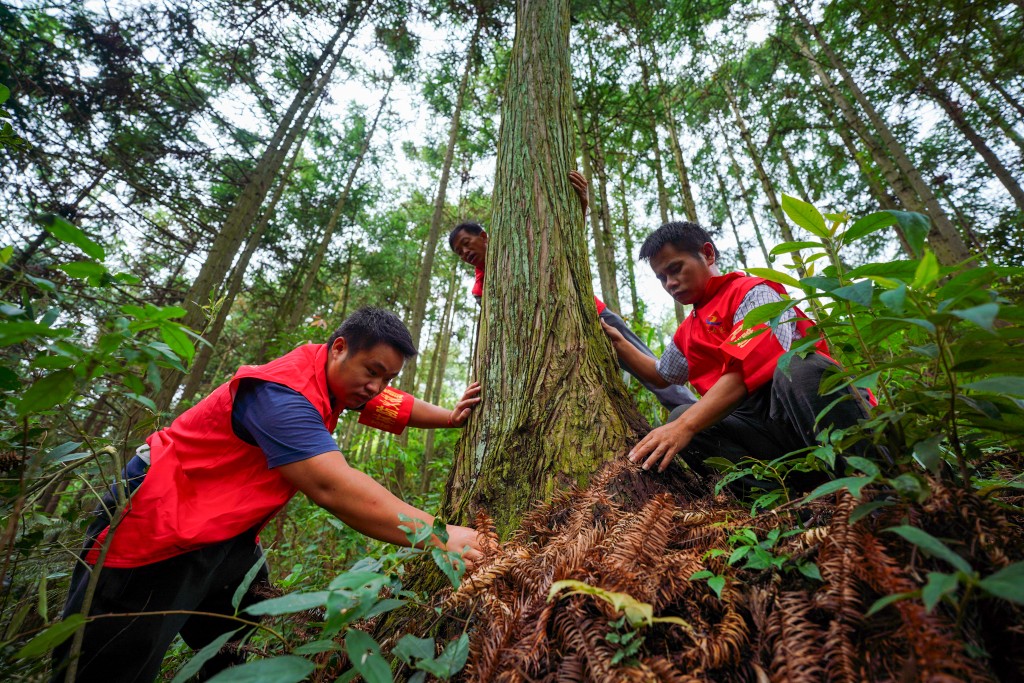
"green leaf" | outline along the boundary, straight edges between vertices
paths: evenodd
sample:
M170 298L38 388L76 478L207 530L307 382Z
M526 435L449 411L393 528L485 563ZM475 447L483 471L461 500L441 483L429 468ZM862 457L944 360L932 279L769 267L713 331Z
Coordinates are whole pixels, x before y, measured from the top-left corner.
M459 554L435 547L431 549L431 555L437 565L448 578L454 588L458 588L465 570L465 566L464 562Z
M856 498L860 497L862 488L874 481L874 477L846 477L827 482L814 489L804 500L805 503L845 488Z
M319 640L306 643L293 649L292 652L296 654L318 654L329 651L333 651L343 649L340 644L332 640Z
M298 683L306 679L316 668L314 663L302 657L291 655L286 655L250 662L224 670L209 680L209 683Z
M824 581L818 567L814 562L805 562L797 566L800 573L808 578L819 581Z
M896 534L933 556L939 557L966 574L971 574L972 570L967 561L947 547L942 541L917 527L906 525L897 526L884 530Z
M433 659L435 654L435 642L433 638L420 638L411 634L405 634L398 642L391 652L406 664L413 665L413 659L421 660L424 659Z
M102 247L90 238L79 228L62 217L52 214L41 216L40 221L49 233L58 240L78 247L89 256L100 261L105 258L105 253Z
M994 322L999 312L1000 306L995 303L988 303L966 309L948 311L953 315L964 320L970 321L982 328L991 332L993 331Z
M625 593L610 591L589 585L583 582L574 580L561 580L553 583L550 588L547 601L551 602L563 589L573 589L564 595L592 595L607 602L618 612L622 612L632 626L652 624L653 608L650 604L641 602Z
M52 625L36 636L17 652L13 657L21 659L40 656L52 650L74 634L77 629L85 622L85 618L80 614L74 614Z
M705 579L715 576L713 572L706 570L702 570L692 574L688 579L692 581L698 580Z
M869 617L880 611L892 603L913 597L916 592L904 592L886 596L875 601L867 611L865 616Z
M727 459L719 457L713 457L703 460L704 463L721 471L729 471L735 468L735 464Z
M868 214L857 220L849 229L844 232L840 238L843 244L849 244L865 236L883 228L891 226L897 223L896 217L890 213L885 211Z
M945 436L940 434L921 441L914 445L913 450L914 458L925 468L932 473L936 473L942 462L942 454L940 445Z
M349 571L340 575L330 582L329 587L330 590L349 590L366 587L378 591L390 581L387 576L376 572L362 571Z
M871 478L876 478L880 473L878 466L873 462L863 457L857 456L852 456L847 459L847 464Z
M215 656L219 651L240 629L236 629L221 635L204 647L191 658L178 672L170 683L184 683L196 675L204 664Z
M58 268L70 276L76 278L82 279L94 276L98 276L107 272L107 269L100 263L93 261L78 261L59 265Z
M774 256L789 253L803 249L813 248L814 249L824 247L820 242L806 241L795 241L793 242L785 242L778 245L769 252L769 256Z
M162 338L170 349L187 363L191 361L195 354L195 348L188 336L182 331L181 327L174 323L162 323L159 327Z
M943 596L955 591L958 585L958 578L956 574L952 574L933 572L929 572L927 582L922 591L922 599L927 611L930 612Z
M10 391L20 389L22 385L19 376L11 369L4 367L0 367L0 390L6 390Z
M75 378L73 370L60 370L44 377L34 383L23 395L17 405L17 415L22 416L48 409L67 400L74 390L75 386Z
M916 270L912 286L916 289L922 289L938 279L940 275L940 269L937 259L931 250L926 250L924 257L921 260Z
M468 658L469 650L469 634L463 633L459 638L452 641L448 644L443 652L435 661L441 666L442 672L433 674L446 680L463 669Z
M1001 395L1024 396L1024 377L1020 376L995 376L985 378L977 381L962 385L962 388L981 392Z
M58 462L71 454L75 454L77 450L82 444L81 442L66 442L50 450L43 458L44 463Z
M68 337L71 333L70 329L54 328L48 325L32 322L2 322L0 326L0 347L7 346L25 341L33 337Z
M823 216L814 206L804 201L783 193L781 203L784 211L795 223L817 236L823 238L829 238L829 231L825 225Z
M863 280L854 284L845 286L832 290L833 295L858 304L866 308L870 308L872 302L873 288L873 282L870 280Z
M801 288L801 283L797 279L790 275L768 268L750 268L745 271L756 277L760 277L770 281L798 288Z
M378 643L368 634L357 629L351 629L345 636L345 648L351 663L367 683L392 683L393 679L390 667L381 655Z
M980 587L987 592L997 597L1020 604L1024 604L1024 562L1016 562L987 577L979 582Z
M10 95L10 91L8 87L0 83L0 105L7 101Z
M782 301L772 302L758 306L747 313L743 319L743 326L748 329L772 319L786 311L796 306L797 302L793 300L784 300Z
M902 315L905 311L905 306L907 291L907 286L902 283L894 289L883 292L879 296L880 301L889 309L898 315Z
M921 257L925 240L930 230L930 222L927 216L919 213L894 210L884 211L895 217L906 240L914 253L915 258Z
M266 561L265 556L261 555L244 576L241 582L234 592L231 603L233 609L237 613L240 602L252 583L259 571Z
M826 292L830 292L839 287L839 282L838 278L817 276L811 276L800 279L800 283L805 288L809 287Z
M256 616L289 614L323 606L326 602L329 594L326 590L317 592L303 593L299 592L259 602L246 608L244 612Z
M716 576L709 578L707 582L709 587L713 590L718 598L721 599L721 593L725 586L726 580L724 576Z
M912 280L918 265L917 261L903 260L896 260L880 263L874 262L865 264L847 272L846 276L851 279L857 279L863 277L877 277L900 280L906 282Z
M848 520L848 525L853 525L873 511L883 507L888 507L895 504L891 501L871 501L857 506L851 513Z

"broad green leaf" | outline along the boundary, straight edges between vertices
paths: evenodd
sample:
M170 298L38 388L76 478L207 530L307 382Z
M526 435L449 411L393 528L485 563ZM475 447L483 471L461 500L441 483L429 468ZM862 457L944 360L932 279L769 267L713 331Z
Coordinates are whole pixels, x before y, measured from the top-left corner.
M76 278L83 279L88 277L101 275L107 272L107 269L100 263L93 261L78 261L59 265L58 268L70 276Z
M944 436L940 434L921 441L914 445L913 450L914 457L924 468L933 473L936 473L942 461L942 454L940 446Z
M846 477L827 482L814 489L803 502L809 502L825 495L844 489L848 489L855 498L859 498L863 487L873 482L874 477Z
M1020 604L1024 604L1024 562L1016 562L987 577L979 582L980 587L989 593L997 597Z
M303 593L299 592L259 602L246 608L245 612L256 616L289 614L323 606L326 602L329 594L326 590L317 592Z
M748 329L757 325L768 321L788 310L796 306L797 302L793 300L783 300L761 305L749 311L743 318L743 327Z
M10 95L10 91L8 87L0 83L0 105L7 101Z
M170 349L177 355L186 362L190 362L195 354L195 348L188 336L184 333L180 327L173 323L164 323L159 326L161 336Z
M340 644L332 640L316 640L300 645L291 651L296 654L319 654L323 652L339 650L343 648Z
M1021 396L1024 397L1024 377L1020 376L996 376L985 378L977 381L962 385L962 388L987 393L1003 395Z
M988 303L966 309L948 311L953 315L964 320L969 321L986 330L993 331L993 325L999 312L1000 306L995 303Z
M52 338L57 337L65 337L71 334L70 330L59 328L54 328L48 325L32 322L0 322L0 347L7 346L25 341L35 336Z
M866 308L870 308L872 300L873 290L873 282L870 280L863 280L854 284L840 287L831 291L833 295L858 304Z
M724 576L716 576L709 578L707 582L709 587L713 590L718 598L721 599L721 593L725 586L726 580Z
M795 241L793 242L785 242L776 246L769 252L769 256L774 256L789 253L803 249L813 249L822 248L823 246L820 242L806 241Z
M875 478L881 473L877 465L871 461L863 457L857 456L852 456L847 459L847 464L852 467L870 477Z
M879 298L883 305L898 315L902 315L905 311L905 305L907 292L907 288L905 284L900 284L899 286L891 290L886 291L880 294Z
M906 525L894 527L885 530L896 534L933 556L939 557L966 574L971 574L972 570L967 561L953 551L937 538L917 527Z
M74 614L52 625L36 636L17 652L13 657L21 659L40 656L54 649L72 635L85 622L85 618L80 614Z
M549 591L548 602L552 601L563 589L572 589L565 595L592 595L609 603L618 612L622 612L632 626L652 624L653 608L650 604L641 602L625 593L610 591L591 586L583 582L574 580L561 580L553 583Z
M902 592L880 598L873 603L864 616L870 617L871 616L893 603L913 597L917 593L913 592Z
M895 217L906 240L914 253L915 258L921 257L925 240L930 230L930 222L927 216L919 213L894 210L884 211Z
M903 260L868 263L857 267L846 273L846 277L853 279L864 277L881 277L908 282L912 280L918 266L917 261Z
M724 458L718 457L712 457L704 460L703 462L721 471L729 471L735 468L735 463L732 462Z
M952 574L933 572L929 572L927 582L922 591L922 599L927 611L931 612L935 606L943 596L955 591L958 585L958 578L956 574Z
M219 651L240 629L236 629L221 635L204 647L191 658L178 672L173 679L171 683L184 683L196 675L204 664L215 656Z
M840 286L839 280L833 277L813 276L808 276L800 280L801 285L805 287L809 287L826 292L830 292L834 289Z
M463 633L459 638L451 641L442 653L435 661L443 668L443 674L438 676L446 680L463 669L468 658L469 650L469 634Z
M21 381L18 375L11 369L4 367L0 367L0 390L6 390L10 391L22 388Z
M896 224L896 217L890 213L883 211L869 214L860 218L847 230L841 236L842 243L849 244L865 236L883 228Z
M48 409L68 399L75 387L75 378L73 370L61 370L43 377L34 383L22 396L17 405L17 415L22 416Z
M709 578L716 575L712 572L707 570L702 570L692 574L688 579L692 581L699 580Z
M801 283L797 279L790 275L768 268L749 268L746 272L756 277L760 277L770 281L798 288L801 288Z
M209 680L209 683L298 683L306 679L316 668L314 663L302 657L291 655L286 655L250 662L224 670Z
M411 665L413 659L433 659L435 655L435 642L433 638L420 638L411 634L406 634L401 638L391 652L404 662Z
M823 238L829 238L829 231L825 225L823 216L814 206L804 201L789 195L782 194L781 204L784 211L795 223L817 236Z
M378 643L368 634L357 629L351 629L345 636L345 648L351 663L363 678L366 683L392 683L393 679L391 669L387 662L381 655Z
M349 571L340 575L330 582L329 587L330 590L350 590L364 587L368 587L377 591L389 582L388 576L376 572L362 571Z
M798 569L803 576L819 581L824 581L818 567L814 562L805 562L798 565Z
M922 289L939 278L940 274L940 269L937 259L931 249L926 251L915 272L913 284L912 285L914 289Z
M234 592L231 603L233 609L237 613L240 603L259 571L266 561L265 557L262 554L244 576L241 582Z
M9 245L0 250L0 266L8 263L14 251L13 245Z
M147 396L135 393L127 393L126 396L144 406L149 410L154 413L158 412L158 408L155 402Z
M53 448L44 456L43 461L45 463L51 463L57 461L59 461L69 455L74 454L82 444L81 442L67 442Z
M854 509L849 516L848 523L850 525L856 524L860 520L872 512L883 507L888 507L895 504L891 501L873 501L861 504Z
M454 588L458 588L465 571L465 564L460 555L456 553L448 551L436 547L431 549L431 555L437 565L448 578Z
M58 240L76 246L89 256L101 262L105 257L105 253L102 247L90 238L79 228L62 217L52 214L48 214L39 219L49 233Z

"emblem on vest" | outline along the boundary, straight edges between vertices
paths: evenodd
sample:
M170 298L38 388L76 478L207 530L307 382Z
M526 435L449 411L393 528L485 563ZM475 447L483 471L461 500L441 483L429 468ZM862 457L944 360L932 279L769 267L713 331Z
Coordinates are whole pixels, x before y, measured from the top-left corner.
M708 328L713 331L721 331L721 325L722 323L720 318L717 314L713 313L705 319L705 323Z

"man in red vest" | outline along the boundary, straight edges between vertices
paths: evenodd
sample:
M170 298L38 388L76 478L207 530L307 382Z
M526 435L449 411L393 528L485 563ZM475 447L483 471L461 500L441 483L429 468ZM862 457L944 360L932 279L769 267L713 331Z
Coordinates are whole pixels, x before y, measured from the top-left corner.
M80 613L93 566L104 557L88 616L108 614L164 612L145 616L100 618L88 623L78 665L78 681L153 681L158 674L164 655L177 633L196 651L239 625L232 620L181 613L192 611L234 615L232 600L245 575L263 559L257 535L298 490L357 531L383 541L408 546L400 515L433 525L434 517L400 500L372 478L348 465L332 435L342 409L361 411L360 422L398 434L407 426L426 428L461 427L478 401L479 385L471 385L453 410L446 410L387 387L416 351L407 328L392 312L366 307L347 318L325 344L307 344L263 366L242 366L228 382L147 439L150 462L148 470L137 455L126 468L132 494L120 509L109 493L87 534L87 543L73 576L64 615ZM475 530L449 524L446 544L435 537L432 543L460 553L469 566L481 557ZM209 662L202 673L203 678L240 660L224 653ZM69 649L67 642L55 651L55 680L61 680Z
M782 285L738 272L721 275L716 264L720 254L706 231L692 222L669 222L647 237L640 250L640 259L647 260L659 281L676 302L694 307L673 337L673 343L658 360L637 352L614 327L603 326L619 356L656 386L689 381L702 397L673 411L666 424L649 432L627 455L647 469L665 470L678 452L699 468L701 460L692 455L725 457L735 462L749 456L768 461L794 451L817 445L815 435L827 427L846 429L865 417L869 395L853 396L829 408L836 395L820 396L821 378L836 367L823 340L816 342L816 352L804 358L794 357L787 372L776 369L778 359L814 325L798 308L787 312L773 331L766 323L743 331L742 323L747 312L767 303L782 301L785 291ZM816 417L828 408L820 421Z
M488 237L483 227L476 223L466 222L455 226L449 234L449 244L451 248L461 260L475 267L475 281L471 294L478 299L482 297ZM620 358L620 364L622 368L638 379L645 388L652 392L663 406L670 411L681 405L692 403L697 398L684 386L673 384L666 386L652 384L632 369L628 362ZM654 355L639 337L634 333L617 313L607 308L606 304L595 296L594 300L601 324L614 327L638 352L654 360ZM588 203L587 180L576 171L569 171L569 180L579 199L583 213L586 215Z

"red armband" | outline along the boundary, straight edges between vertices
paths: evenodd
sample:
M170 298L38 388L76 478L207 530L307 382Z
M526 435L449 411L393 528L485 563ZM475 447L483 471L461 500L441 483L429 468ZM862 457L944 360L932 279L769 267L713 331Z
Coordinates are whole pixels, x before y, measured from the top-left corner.
M406 427L410 419L415 398L410 394L388 387L367 403L361 412L358 423L384 431L396 434L400 434Z
M750 394L771 380L777 365L778 358L785 352L767 323L763 323L745 331L739 323L720 349L727 357L726 364L740 365L745 387Z

